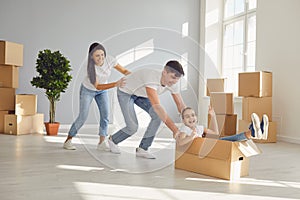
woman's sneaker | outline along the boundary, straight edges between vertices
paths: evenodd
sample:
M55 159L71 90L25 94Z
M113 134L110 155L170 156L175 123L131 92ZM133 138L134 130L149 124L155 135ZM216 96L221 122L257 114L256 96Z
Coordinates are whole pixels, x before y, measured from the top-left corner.
M269 122L268 116L265 114L263 114L262 119L260 126L260 127L262 131L262 138L263 140L267 140L268 136L268 132Z
M63 148L69 150L76 150L76 147L72 144L72 140L70 139L68 140L64 143Z
M105 139L103 142L97 145L97 150L104 151L105 151L109 152L110 150L110 148L108 143Z
M262 139L262 132L260 126L260 121L258 115L256 113L252 113L251 116L252 123L249 128L251 131L251 135L253 139Z

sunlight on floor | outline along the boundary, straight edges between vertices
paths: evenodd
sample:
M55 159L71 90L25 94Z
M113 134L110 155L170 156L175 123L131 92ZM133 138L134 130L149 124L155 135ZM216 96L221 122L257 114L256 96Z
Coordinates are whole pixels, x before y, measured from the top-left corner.
M250 185L270 186L275 187L282 187L299 188L300 190L300 182L294 182L280 181L264 180L260 180L248 178L243 178L238 180L228 181L229 180L213 179L195 178L186 178L187 181L196 181L207 182L226 183L236 183Z
M60 169L72 170L83 171L100 171L104 170L104 168L94 167L83 166L69 165L57 165L56 167Z
M186 190L177 189L169 189L148 187L134 186L128 186L113 184L92 183L84 182L75 182L74 184L81 196L85 200L94 200L98 199L105 200L122 200L126 199L153 200L159 200L164 199L164 200L187 199L204 199L208 198L219 199L242 199L249 200L247 199L266 200L282 200L283 198L260 196L247 195L231 194L217 193Z

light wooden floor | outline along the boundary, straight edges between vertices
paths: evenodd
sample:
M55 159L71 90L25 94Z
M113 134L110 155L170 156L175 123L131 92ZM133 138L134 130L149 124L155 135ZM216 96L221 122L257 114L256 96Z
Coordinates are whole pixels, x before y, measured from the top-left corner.
M249 176L231 182L194 173L174 169L174 141L169 137L159 133L151 149L158 158L154 161L135 157L134 150L138 144L139 134L120 144L122 151L121 156L105 152L96 151L96 144L98 140L95 130L87 129L81 131L74 141L78 149L74 151L68 151L61 148L67 134L61 131L57 137L52 137L38 134L18 136L0 135L0 200L40 199L63 200L76 199L83 200L100 199L114 200L118 199L123 200L135 199L140 200L148 200L211 199L291 199L300 199L300 145L280 142L272 144L258 144L264 153L250 158L250 167Z

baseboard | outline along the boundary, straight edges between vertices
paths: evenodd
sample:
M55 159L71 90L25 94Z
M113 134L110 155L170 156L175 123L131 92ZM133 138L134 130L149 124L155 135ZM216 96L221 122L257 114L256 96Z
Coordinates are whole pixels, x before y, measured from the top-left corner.
M98 129L99 127L99 125L97 124L84 124L81 129ZM71 124L60 124L60 126L59 130L69 130L71 126Z
M296 138L284 136L281 136L277 135L277 140L280 141L291 143L300 144L300 138Z

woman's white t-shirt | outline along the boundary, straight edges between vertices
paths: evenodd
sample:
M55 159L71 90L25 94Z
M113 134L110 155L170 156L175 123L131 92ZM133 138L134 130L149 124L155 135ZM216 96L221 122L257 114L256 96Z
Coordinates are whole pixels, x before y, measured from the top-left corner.
M186 133L186 135L190 136L192 134L193 130L187 126L184 125L180 127L179 131L182 132ZM202 135L204 132L204 126L200 125L197 125L196 128L196 132L198 136L198 137L202 137Z
M158 95L162 94L163 93L168 90L172 93L176 94L180 92L179 83L175 84L170 87L166 86L162 86L161 83L162 71L157 70L153 69L146 68L135 71L134 71L130 74L126 76L126 84L124 87L120 88L119 89L124 92L129 94L147 98L146 87L149 87L156 90Z
M95 64L96 79L99 84L105 84L108 82L109 76L110 78L112 68L116 66L117 64L117 63L116 59L111 56L107 55L104 60L104 62L102 66L96 66ZM86 70L84 70L85 74L85 77L82 84L88 89L90 90L97 91L97 90L94 85L90 82L87 72L87 60L84 65L86 68Z

